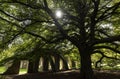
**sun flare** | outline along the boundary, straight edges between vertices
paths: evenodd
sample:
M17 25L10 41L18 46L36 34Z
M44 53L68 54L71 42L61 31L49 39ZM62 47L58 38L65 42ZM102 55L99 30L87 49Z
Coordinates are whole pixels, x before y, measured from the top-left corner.
M61 10L57 10L55 14L57 18L61 18L63 15Z

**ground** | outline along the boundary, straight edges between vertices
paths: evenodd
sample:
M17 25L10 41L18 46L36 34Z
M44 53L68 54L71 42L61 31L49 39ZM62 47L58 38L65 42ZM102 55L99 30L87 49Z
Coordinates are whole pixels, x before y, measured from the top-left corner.
M80 75L79 70L69 70L67 71L61 71L56 73L46 72L42 72L31 74L16 75L10 75L3 79L79 79L79 75L80 77L79 73ZM98 79L120 79L120 71L116 71L118 70L114 71L110 71L106 70L98 71L95 70L95 75L97 78Z

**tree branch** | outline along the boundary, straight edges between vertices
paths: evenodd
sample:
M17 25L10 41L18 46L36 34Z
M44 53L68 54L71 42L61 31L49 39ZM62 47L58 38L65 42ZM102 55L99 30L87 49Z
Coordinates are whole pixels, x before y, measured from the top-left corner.
M78 41L74 38L76 37L71 37L67 35L66 31L63 29L61 25L55 17L54 14L49 8L46 0L44 0L44 5L45 9L44 10L48 13L55 23L55 24L62 36L70 41L72 41L72 43L77 45L78 43L77 44Z
M102 49L103 48L111 50L115 52L115 53L119 53L120 55L120 51L114 48L107 46L96 46L92 49Z
M68 36L66 32L64 31L62 27L53 14L54 14L49 8L46 0L44 0L44 4L45 10L51 17L55 23L55 24L59 30L62 35L66 38L68 38Z
M100 0L92 0L94 4L94 9L91 15L90 20L91 18L90 29L90 36L89 34L90 38L90 41L93 41L95 36L95 29L96 19L97 15L100 2Z
M107 32L106 30L100 29L96 29L95 31L99 33L97 34L102 34L106 36L106 37L110 37L110 36Z
M96 62L95 67L97 67L98 63L102 61L104 57L105 58L118 60L120 60L120 59L114 57L110 57L106 55L101 51L97 51L99 50L95 51L94 52L94 53L98 53L102 55L102 57Z
M21 19L17 17L16 17L13 15L4 11L1 9L0 8L0 12L1 12L7 16L12 18L13 19L21 22L22 21L31 20L37 22L44 22L51 23L53 22L48 20L44 21L46 20L41 20L30 18L26 17L28 18ZM2 17L1 16L1 18L2 18Z
M98 17L97 22L99 22L108 18L114 14L112 13L116 13L114 12L119 8L120 4L120 2L117 3L113 6L107 9ZM111 11L111 12L110 13L110 11Z
M12 3L10 4L16 3L30 8L35 9L43 9L44 7L42 5L40 6L41 5L37 6L35 5L33 6L29 4L27 4L23 2L17 0L13 0L11 1L0 1L1 4L5 3L9 3L7 4Z
M94 44L106 43L110 43L116 41L120 41L120 35L115 35L117 36L112 36L100 39L96 39L94 42Z

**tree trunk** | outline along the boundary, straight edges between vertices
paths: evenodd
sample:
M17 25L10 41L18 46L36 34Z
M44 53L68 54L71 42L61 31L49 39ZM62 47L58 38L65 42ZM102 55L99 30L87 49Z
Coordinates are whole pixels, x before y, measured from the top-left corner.
M51 56L50 55L49 59L51 67L53 72L56 72L56 69L55 64Z
M49 69L49 63L48 58L49 57L45 56L43 58L43 71L48 71Z
M34 65L33 69L35 73L37 73L39 68L39 65L40 57L36 57L34 64Z
M27 73L33 73L33 67L34 65L32 60L29 60L28 69Z
M39 66L39 62L40 58L38 57L37 57L33 60L29 60L28 71L28 73L37 73L38 71Z
M20 66L20 60L14 60L12 64L3 74L6 75L19 74Z
M80 74L80 79L95 79L94 75L91 64L91 55L89 49L81 49L79 50L81 58L81 63L80 61L81 65Z
M62 56L60 56L61 61L62 59L63 65L63 69L65 70L69 70L68 64L64 57Z
M74 60L71 60L72 65L72 69L76 69L76 64Z
M56 54L54 57L55 59L55 63L56 71L59 71L60 69L59 70L60 66L60 59L59 55Z

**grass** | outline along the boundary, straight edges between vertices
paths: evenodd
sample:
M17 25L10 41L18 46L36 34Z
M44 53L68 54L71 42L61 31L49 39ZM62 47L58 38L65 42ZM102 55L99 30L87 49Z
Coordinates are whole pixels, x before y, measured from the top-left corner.
M27 69L20 69L19 75L20 74L22 74L27 73Z
M27 72L27 69L20 69L20 70L19 74L23 74ZM0 74L1 74L7 69L3 66L1 67L0 68Z
M2 67L0 67L0 74L2 74L6 69L4 66Z

